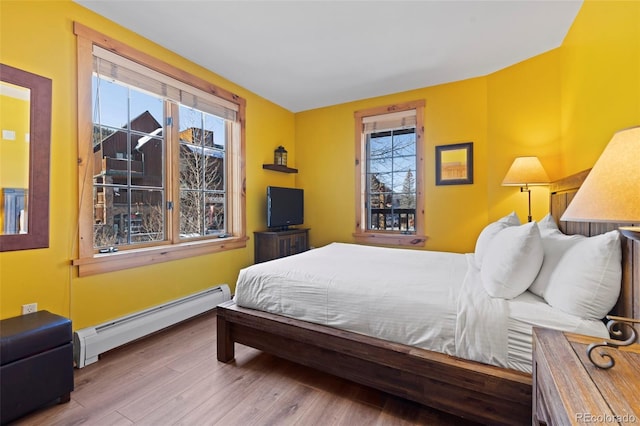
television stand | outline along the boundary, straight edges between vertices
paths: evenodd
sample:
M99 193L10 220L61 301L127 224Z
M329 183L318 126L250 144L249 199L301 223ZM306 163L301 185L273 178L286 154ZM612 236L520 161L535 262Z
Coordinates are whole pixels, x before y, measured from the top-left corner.
M286 230L271 230L254 232L255 241L254 244L254 262L259 263L300 253L309 250L309 240L308 236L309 228L290 228Z

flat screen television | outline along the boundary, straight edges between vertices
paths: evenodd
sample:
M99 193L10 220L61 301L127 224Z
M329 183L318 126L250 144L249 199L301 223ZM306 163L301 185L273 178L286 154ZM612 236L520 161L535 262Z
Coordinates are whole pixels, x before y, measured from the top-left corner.
M304 194L303 189L267 186L267 228L272 229L285 230L290 226L303 224L304 220Z

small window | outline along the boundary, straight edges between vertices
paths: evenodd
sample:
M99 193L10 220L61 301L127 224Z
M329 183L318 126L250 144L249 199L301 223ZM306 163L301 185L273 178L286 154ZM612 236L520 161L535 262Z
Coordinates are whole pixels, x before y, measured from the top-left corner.
M357 219L355 237L360 242L383 244L420 246L424 244L423 211L423 120L424 102L414 102L355 112L356 131Z

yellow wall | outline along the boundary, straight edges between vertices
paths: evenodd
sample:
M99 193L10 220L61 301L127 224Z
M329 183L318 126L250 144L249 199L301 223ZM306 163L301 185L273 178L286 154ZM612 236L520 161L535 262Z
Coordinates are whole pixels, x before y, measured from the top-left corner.
M558 177L560 110L559 53L555 50L487 76L366 100L303 112L296 115L296 134L300 171L297 183L310 194L307 224L311 227L312 243L322 245L330 241L354 241L351 235L355 228L354 163L354 111L425 98L425 157L426 161L425 208L426 249L465 252L473 251L476 239L484 225L515 210L523 221L527 216L527 197L516 188L501 186L502 180L515 156L538 155L551 176ZM473 141L474 147L474 181L473 185L435 186L435 146ZM532 193L533 217L539 219L548 212L548 189L534 188ZM336 206L340 206L341 217L335 215Z
M425 207L427 241L426 248L438 250L455 250L463 240L467 245L474 241L476 229L487 220L486 181L486 167L478 167L475 172L474 185L464 185L454 188L435 185L435 146L440 145L473 141L475 165L483 165L486 161L486 84L483 78L479 78L371 99L303 112L296 114L296 145L299 173L296 183L305 190L305 224L311 227L310 236L313 244L320 246L332 241L351 242L355 226L355 146L354 111L380 106L426 98L425 115L425 172L427 200Z
M473 251L476 238L484 225L514 210L523 222L527 216L527 196L514 187L502 187L501 182L515 156L537 155L552 180L591 167L613 133L619 129L640 124L640 1L598 1L586 0L561 47L488 75L469 80L314 110L296 114L296 141L300 170L296 183L310 194L307 225L311 227L312 244L321 245L331 241L351 241L355 224L353 111L417 99L426 99L425 124L426 193L425 214L427 240L426 249L465 252ZM474 185L434 186L434 145L474 141ZM532 187L532 215L535 221L548 213L548 188Z
M253 262L253 238L249 242L247 248L79 279L69 262L77 256L77 177L76 44L72 26L75 20L238 94L247 100L246 136L247 218L249 234L265 227L264 209L265 187L269 185L294 186L293 176L262 170L262 162L273 162L273 151L280 143L288 149L291 163L295 165L294 114L162 48L70 1L13 1L1 0L0 5L0 62L53 79L53 88L50 205L50 248L0 253L0 318L19 315L22 304L37 302L39 308L71 317L75 329L92 325L221 283L234 284L239 269Z
M562 171L569 174L592 167L615 131L640 124L640 1L606 1L586 0L562 46L562 109L561 126L562 148Z
M488 162L489 174L487 190L490 219L496 219L514 209L522 221L527 220L527 194L522 192L516 187L502 187L501 183L515 157L533 155L538 156L551 180L560 177L558 162L562 154L559 138L560 118L561 114L560 103L560 54L556 49L487 76L488 94L488 135L489 143ZM546 187L531 187L532 216L534 220L542 218L548 211L548 191Z
M526 221L526 196L514 188L499 185L515 155L538 155L552 179L591 167L615 130L640 123L640 1L586 1L561 47L487 76L293 114L68 1L39 3L1 0L0 5L0 61L53 79L53 105L50 249L0 253L0 318L19 314L20 304L38 302L40 308L71 316L75 329L91 325L222 282L234 284L239 268L253 262L253 238L246 249L79 279L69 264L76 254L77 189L76 172L75 39L72 33L72 21L79 21L247 98L247 210L248 234L264 228L264 194L266 185L297 186L305 189L305 224L311 228L311 244L318 246L334 241L351 241L354 228L354 110L425 98L425 188L426 192L425 219L428 249L472 252L476 237L486 223L514 210ZM435 186L435 145L474 142L474 185ZM301 171L296 176L263 170L261 164L272 162L273 150L283 144L289 153L289 164ZM533 188L533 217L538 220L547 212L547 193L545 188Z

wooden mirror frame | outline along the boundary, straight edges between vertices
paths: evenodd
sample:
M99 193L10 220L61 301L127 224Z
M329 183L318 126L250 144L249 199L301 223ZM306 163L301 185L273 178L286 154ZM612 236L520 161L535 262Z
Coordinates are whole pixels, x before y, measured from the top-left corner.
M41 248L49 247L49 182L51 130L52 81L47 78L18 69L4 64L0 64L0 80L8 83L30 89L30 112L29 181L27 225L28 232L24 234L12 234L0 235L0 251L8 251Z

